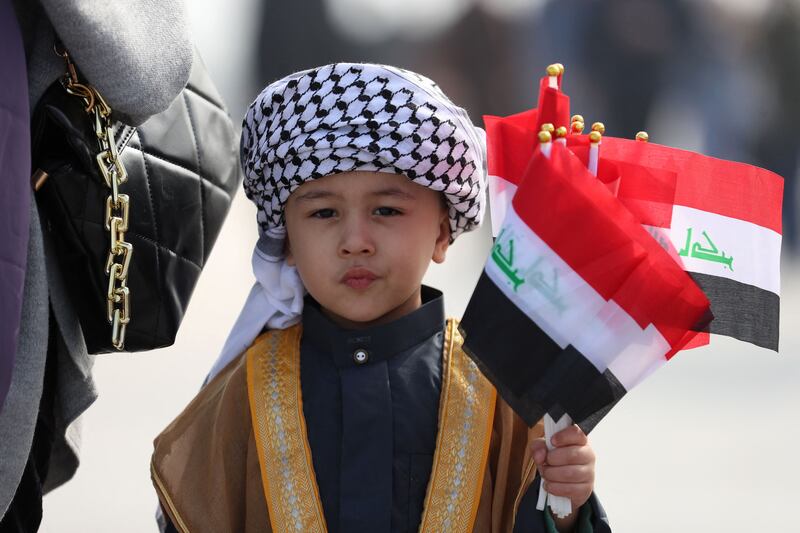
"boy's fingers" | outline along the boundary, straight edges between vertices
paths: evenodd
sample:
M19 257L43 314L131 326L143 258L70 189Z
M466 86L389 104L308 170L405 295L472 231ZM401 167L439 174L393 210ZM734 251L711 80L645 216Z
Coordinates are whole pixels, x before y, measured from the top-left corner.
M575 483L594 483L594 469L592 465L571 465L569 466L542 466L539 471L542 477L548 482Z
M550 441L555 447L568 446L581 446L588 443L588 438L582 430L576 425L572 425L554 434Z
M590 465L595 463L595 456L593 450L588 446L567 446L550 450L547 454L547 464L551 466L580 465Z
M580 506L587 501L592 491L592 487L588 484L552 482L545 481L544 486L545 490L551 494L557 496L563 496L569 498L576 506Z
M530 446L533 454L534 462L538 465L542 465L546 463L548 453L546 444L543 438L533 440Z

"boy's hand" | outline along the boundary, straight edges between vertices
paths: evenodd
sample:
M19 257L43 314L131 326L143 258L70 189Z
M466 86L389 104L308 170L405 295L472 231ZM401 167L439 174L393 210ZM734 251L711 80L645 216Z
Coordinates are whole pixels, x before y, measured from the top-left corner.
M537 439L531 445L535 462L544 482L544 487L550 494L567 497L571 500L574 512L587 501L591 495L593 490L595 471L595 455L588 442L588 438L576 424L555 434L551 439L554 449L548 451L544 438ZM577 517L577 513L573 512L566 520L572 523ZM561 525L557 519L557 525Z

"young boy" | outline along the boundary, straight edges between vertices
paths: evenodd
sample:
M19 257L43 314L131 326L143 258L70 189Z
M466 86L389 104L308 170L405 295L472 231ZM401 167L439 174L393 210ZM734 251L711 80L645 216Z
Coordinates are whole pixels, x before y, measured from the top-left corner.
M251 105L243 125L242 158L247 196L257 204L260 238L252 259L257 281L205 388L157 439L150 472L173 531L335 531L339 532L460 531L492 532L609 531L603 512L593 495L594 454L577 426L555 435L550 453L543 442L541 424L531 429L502 401L461 348L462 340L453 321L444 321L442 294L420 284L430 261L443 262L450 242L480 224L484 208L485 165L481 131L430 80L405 70L372 64L334 64L294 74L268 86ZM536 510L539 471L550 493L570 497L575 511L563 520Z

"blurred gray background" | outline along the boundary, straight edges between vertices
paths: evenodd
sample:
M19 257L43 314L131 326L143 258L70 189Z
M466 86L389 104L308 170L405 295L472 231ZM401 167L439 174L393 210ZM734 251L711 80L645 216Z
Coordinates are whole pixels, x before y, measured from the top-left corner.
M191 0L189 7L195 39L238 127L248 102L268 83L292 71L338 60L386 62L428 74L480 124L482 114L508 114L535 106L537 82L547 64L558 61L566 64L565 90L571 96L573 112L606 124L608 134L627 138L646 128L652 141L763 166L786 178L780 355L728 339L713 338L711 346L682 353L626 397L590 436L598 457L596 489L609 514L614 531L623 533L800 531L795 509L800 498L800 467L795 446L800 438L797 409L800 405L800 261L794 258L798 248L797 193L798 136L788 132L800 116L800 0L403 0L305 0L294 2L243 0ZM175 346L150 353L99 357L94 370L101 398L84 415L82 464L73 480L45 498L42 532L153 532L156 498L148 476L152 440L192 398L217 355L251 286L250 255L256 239L255 208L239 193L199 283ZM448 314L458 317L462 313L489 249L487 224L483 230L460 238L444 265L431 267L426 282L445 290Z

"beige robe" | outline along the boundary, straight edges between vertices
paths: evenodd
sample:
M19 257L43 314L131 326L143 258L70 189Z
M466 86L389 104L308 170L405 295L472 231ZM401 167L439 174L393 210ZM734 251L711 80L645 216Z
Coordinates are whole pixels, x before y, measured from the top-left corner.
M246 360L244 354L229 365L197 395L186 408L155 440L151 468L152 478L162 506L178 530L184 532L236 532L272 532L262 481L248 398ZM488 455L473 532L511 533L518 504L536 474L529 443L544 434L542 423L530 429L501 398L497 398Z

